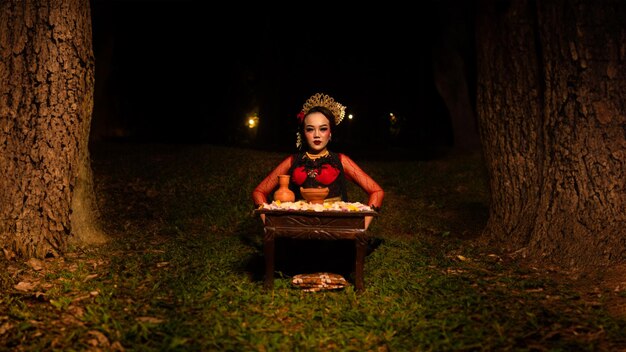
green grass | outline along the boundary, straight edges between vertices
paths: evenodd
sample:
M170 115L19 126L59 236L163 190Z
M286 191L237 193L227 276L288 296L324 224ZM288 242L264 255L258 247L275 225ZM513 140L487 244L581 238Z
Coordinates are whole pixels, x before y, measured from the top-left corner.
M345 290L307 293L292 287L287 273L277 271L274 290L263 290L262 224L252 213L251 190L285 156L278 153L210 146L104 145L93 152L95 178L105 230L112 236L109 244L98 248L75 248L62 258L48 258L40 271L22 261L2 261L0 280L0 346L7 350L42 350L77 351L91 349L137 351L474 351L581 351L614 350L626 346L626 321L607 313L602 291L594 301L564 281L556 281L543 271L524 267L476 241L487 218L488 200L484 171L478 154L430 161L356 161L386 189L385 207L370 229L380 244L367 255L365 266L366 291L357 294L350 285ZM365 200L365 195L352 185L350 191L355 201ZM32 284L31 289L18 289L20 281Z

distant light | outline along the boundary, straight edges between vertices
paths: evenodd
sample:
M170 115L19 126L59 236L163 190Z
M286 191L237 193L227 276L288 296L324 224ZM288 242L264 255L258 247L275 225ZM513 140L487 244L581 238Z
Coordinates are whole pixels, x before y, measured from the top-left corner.
M354 116L352 115L354 114L349 114L348 117L348 119L352 120Z
M259 120L258 116L250 116L248 119L247 124L250 129L254 128L258 125L259 121Z

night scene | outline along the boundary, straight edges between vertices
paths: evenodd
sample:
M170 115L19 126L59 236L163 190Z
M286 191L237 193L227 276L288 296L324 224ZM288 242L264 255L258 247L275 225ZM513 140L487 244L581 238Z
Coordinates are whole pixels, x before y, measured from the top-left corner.
M0 0L0 246L0 346L9 351L612 351L626 350L626 21L626 2L619 0L428 0L415 4L378 3L226 4L187 0Z

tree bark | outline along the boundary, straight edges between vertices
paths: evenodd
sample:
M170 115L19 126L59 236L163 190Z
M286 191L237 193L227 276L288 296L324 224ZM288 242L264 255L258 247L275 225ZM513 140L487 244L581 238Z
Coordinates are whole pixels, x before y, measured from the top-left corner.
M626 3L622 1L542 1L514 0L508 2L482 1L478 12L477 29L478 91L477 97L479 128L490 179L491 195L490 217L484 233L487 237L511 250L518 251L536 260L561 266L583 268L620 263L626 259L626 31Z
M0 243L4 249L26 257L42 257L61 254L71 239L81 242L102 242L104 237L97 228L97 215L88 147L90 123L93 106L94 62L92 47L91 17L88 0L49 1L23 0L9 0L0 3L0 130Z

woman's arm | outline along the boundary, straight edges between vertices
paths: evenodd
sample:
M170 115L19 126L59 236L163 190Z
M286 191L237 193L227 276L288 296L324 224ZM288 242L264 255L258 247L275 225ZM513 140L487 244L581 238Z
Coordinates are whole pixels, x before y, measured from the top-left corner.
M373 206L377 211L382 205L384 194L383 189L350 158L344 154L340 154L340 157L344 170L347 179L357 184L369 195L368 204L369 206Z
M278 183L278 175L287 174L291 166L292 160L292 156L289 156L282 161L264 180L259 183L252 193L252 197L254 204L255 208L258 208L261 204L266 203L269 196L272 191L277 187Z

